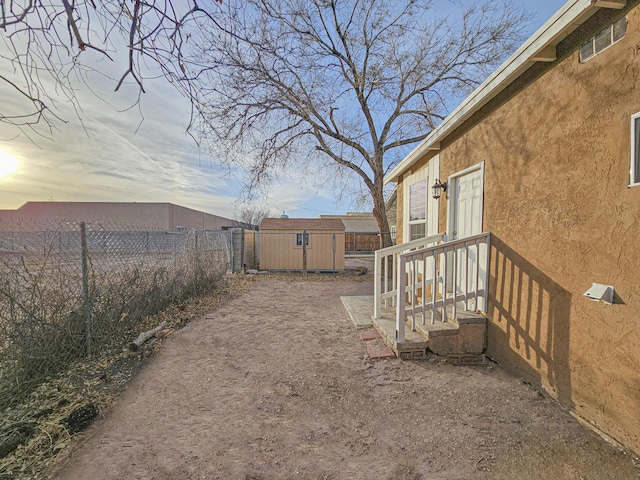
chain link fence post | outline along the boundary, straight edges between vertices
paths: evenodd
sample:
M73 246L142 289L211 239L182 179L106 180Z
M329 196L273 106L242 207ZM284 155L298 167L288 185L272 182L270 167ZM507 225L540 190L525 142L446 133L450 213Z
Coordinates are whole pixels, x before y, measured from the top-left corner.
M88 251L86 233L86 226L85 222L80 222L81 249L82 275L82 308L84 323L84 338L85 356L88 357L91 355L91 314L89 301L88 274Z
M199 235L198 231L195 231L194 246L193 263L194 261L193 267L194 271L195 291L194 293L198 293L200 291L199 264Z

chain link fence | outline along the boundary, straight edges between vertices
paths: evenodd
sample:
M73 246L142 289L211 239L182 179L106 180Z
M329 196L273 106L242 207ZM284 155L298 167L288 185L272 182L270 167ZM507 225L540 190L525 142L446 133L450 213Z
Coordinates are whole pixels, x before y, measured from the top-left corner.
M31 221L4 221L0 219L0 411L20 402L50 376L63 370L76 360L120 350L137 335L139 325L145 318L189 297L209 291L224 275L232 261L230 231L165 232L114 224L64 221L42 225Z

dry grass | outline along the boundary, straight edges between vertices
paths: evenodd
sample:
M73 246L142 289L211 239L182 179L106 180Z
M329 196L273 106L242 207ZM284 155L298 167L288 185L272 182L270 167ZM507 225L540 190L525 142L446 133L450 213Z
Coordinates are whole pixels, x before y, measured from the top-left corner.
M123 345L122 351L94 359L78 361L67 370L49 379L33 391L24 402L5 410L0 417L0 454L9 449L13 451L0 456L0 480L17 479L47 479L50 465L58 456L68 454L78 428L82 429L90 423L94 412L105 413L145 361L161 344L161 338L152 338L138 352L131 352ZM211 311L250 289L255 283L247 279L238 278L225 280L206 295L192 298L178 305L172 305L156 315L146 317L138 326L139 332L151 329L165 320L170 332L181 328L190 321Z
M263 276L280 280L290 281L294 282L305 281L330 282L342 281L357 282L373 282L374 278L372 272L361 274L354 269L350 269L337 273L321 273L309 272L306 276L300 272L273 272ZM264 275L259 275L255 278L259 279Z

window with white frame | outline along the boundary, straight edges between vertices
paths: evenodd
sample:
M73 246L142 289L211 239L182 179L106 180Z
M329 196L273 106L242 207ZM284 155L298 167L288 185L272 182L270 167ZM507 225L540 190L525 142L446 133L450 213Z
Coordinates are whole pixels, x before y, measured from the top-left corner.
M394 240L396 239L396 226L394 225L395 226L391 226L390 229L391 238Z
M305 245L309 247L309 234L307 233L296 233L296 246L301 247L303 246L303 234L305 238Z
M409 235L411 240L422 238L426 236L427 204L427 188L428 182L426 177L410 185L409 192Z
M640 185L640 112L639 112L631 116L631 157L630 180L630 185L635 186Z
M580 47L580 61L584 62L588 60L609 47L621 39L626 35L627 25L627 18L623 17L597 34Z

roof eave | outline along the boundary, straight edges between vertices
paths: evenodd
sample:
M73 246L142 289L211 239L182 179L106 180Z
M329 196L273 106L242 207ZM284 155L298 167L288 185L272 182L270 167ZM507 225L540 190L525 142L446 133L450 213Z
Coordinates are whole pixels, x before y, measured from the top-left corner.
M439 150L440 144L444 139L533 65L539 61L550 62L555 61L555 46L582 24L601 8L623 8L626 4L626 0L571 0L565 4L527 40L478 87L419 144L397 165L385 176L384 183L397 182L406 171L429 151Z

